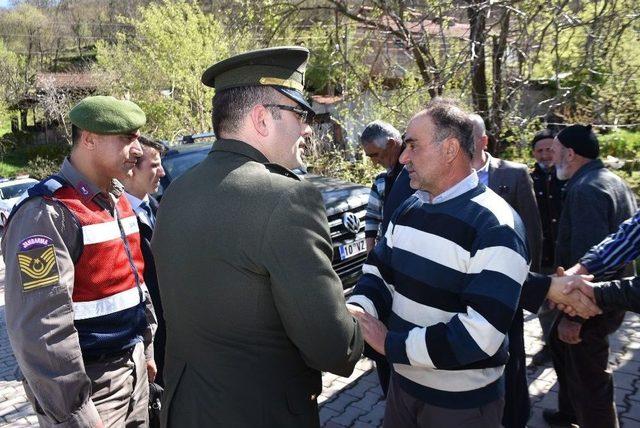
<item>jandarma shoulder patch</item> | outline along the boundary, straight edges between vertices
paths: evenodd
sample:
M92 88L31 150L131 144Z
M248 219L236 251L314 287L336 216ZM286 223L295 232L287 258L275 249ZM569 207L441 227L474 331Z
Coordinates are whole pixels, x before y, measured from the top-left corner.
M59 283L59 273L56 256L55 249L51 239L45 236L37 235L24 239L20 244L20 249L17 255L18 263L21 276L21 284L24 291L30 291L35 289L54 285Z

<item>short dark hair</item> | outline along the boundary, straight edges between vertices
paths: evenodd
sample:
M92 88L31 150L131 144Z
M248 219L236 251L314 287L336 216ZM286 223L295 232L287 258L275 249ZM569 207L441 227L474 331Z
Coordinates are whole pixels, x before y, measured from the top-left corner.
M452 137L458 140L463 151L468 155L469 159L473 159L475 148L473 136L473 124L467 112L461 108L455 100L437 98L429 103L424 113L432 120L436 129L435 136L435 141L442 141L449 137Z
M238 131L241 123L246 114L257 104L271 104L278 103L279 93L274 89L268 86L241 86L243 87L230 88L216 93L213 99L212 119L213 129L216 136L220 137L222 133L233 133ZM276 108L269 108L275 119L280 119L280 111Z
M167 147L162 143L153 139L150 137L142 135L138 136L138 140L141 145L149 147L153 149L157 150L160 155L161 156L165 154L167 150Z
M373 143L383 149L386 147L387 140L391 138L401 143L402 139L400 132L390 124L379 119L368 124L364 129L360 137L360 141L362 145ZM380 143L384 142L384 144Z
M72 146L76 146L78 143L80 139L81 133L82 135L82 130L76 126L77 125L72 124L71 129L71 136Z

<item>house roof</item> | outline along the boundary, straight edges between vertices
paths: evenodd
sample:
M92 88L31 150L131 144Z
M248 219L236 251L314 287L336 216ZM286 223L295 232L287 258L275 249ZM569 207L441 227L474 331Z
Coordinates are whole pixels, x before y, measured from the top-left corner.
M76 90L80 89L87 90L92 90L97 88L96 75L85 72L83 73L38 73L36 76L36 80L35 84L36 90L43 90L51 87L62 90Z

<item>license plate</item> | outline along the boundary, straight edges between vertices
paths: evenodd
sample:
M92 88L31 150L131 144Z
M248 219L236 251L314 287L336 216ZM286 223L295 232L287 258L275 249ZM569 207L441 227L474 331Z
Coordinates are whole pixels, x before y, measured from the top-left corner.
M340 259L343 260L365 252L366 252L366 244L364 239L357 241L340 246L339 249Z

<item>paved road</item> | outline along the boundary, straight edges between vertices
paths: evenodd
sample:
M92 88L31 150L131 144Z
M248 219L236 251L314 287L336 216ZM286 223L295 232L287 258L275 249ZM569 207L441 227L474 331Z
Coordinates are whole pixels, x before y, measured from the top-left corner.
M381 426L385 406L373 364L364 357L358 364L351 377L345 378L329 374L323 376L323 392L319 399L321 423L326 428L369 428ZM634 314L628 314L623 325L611 339L612 347L611 364L615 371L614 375L616 384L616 399L622 428L640 427L640 317ZM15 378L16 363L12 353L6 331L4 312L4 266L0 260L0 426L18 427L37 426L37 421L27 401L20 383ZM555 374L551 366L537 368L531 366L528 371L529 381L529 389L532 399L533 413L529 423L530 428L547 427L541 416L542 408L554 408L557 402L557 387ZM527 361L541 348L539 325L535 316L529 315L526 319L525 328Z

